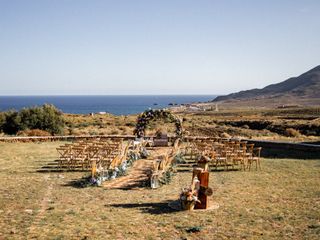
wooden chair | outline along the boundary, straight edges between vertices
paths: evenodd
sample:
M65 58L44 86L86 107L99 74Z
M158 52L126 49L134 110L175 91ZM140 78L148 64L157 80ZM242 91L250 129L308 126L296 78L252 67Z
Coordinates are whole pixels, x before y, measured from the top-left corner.
M87 155L85 150L86 148L82 146L73 146L72 149L73 155L71 165L72 163L72 168L75 169L79 167L81 167L83 171L87 165L86 163Z
M253 154L254 144L246 144L246 154L247 158L251 158Z
M230 166L231 167L232 167L233 170L234 168L234 162L233 160L235 156L233 152L233 149L230 147L226 147L224 151L226 152L225 169L226 170L228 171Z
M238 151L237 149L236 155L233 160L235 165L240 165L240 169L243 170L247 169L246 168L246 149L239 149Z
M242 149L246 149L247 147L247 141L241 141L240 144L240 148Z
M127 145L123 145L119 150L118 148L114 149L111 150L110 156L112 159L110 164L110 168L114 168L119 166L127 159L127 155L129 148L131 144L131 142L128 142Z
M217 170L219 166L223 166L226 170L227 164L227 152L225 150L221 150L217 156L215 160L215 164L216 170Z
M209 166L209 171L211 167L214 168L216 168L216 163L217 165L216 159L218 155L216 151L214 150L212 150L208 155L208 156L211 160Z
M248 159L248 165L249 171L251 170L251 166L253 163L254 161L256 164L256 169L257 171L259 166L259 170L261 170L260 159L261 152L262 148L260 147L256 147L258 148L254 148L252 153L253 153L251 157L249 158Z
M72 154L72 145L70 144L66 144L56 148L56 149L59 155L58 164L60 169L66 168L70 169L71 168Z

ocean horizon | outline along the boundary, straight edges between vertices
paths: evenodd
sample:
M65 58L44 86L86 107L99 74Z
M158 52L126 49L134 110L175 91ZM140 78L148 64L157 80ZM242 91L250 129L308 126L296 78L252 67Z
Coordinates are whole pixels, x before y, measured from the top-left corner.
M199 102L207 102L212 100L218 95L53 95L49 96L0 96L0 111L7 111L12 109L19 110L28 107L40 106L44 104L53 104L64 113L79 114L85 114L101 112L106 112L115 115L127 115L140 113L150 108L157 109L170 107L169 104L187 104Z

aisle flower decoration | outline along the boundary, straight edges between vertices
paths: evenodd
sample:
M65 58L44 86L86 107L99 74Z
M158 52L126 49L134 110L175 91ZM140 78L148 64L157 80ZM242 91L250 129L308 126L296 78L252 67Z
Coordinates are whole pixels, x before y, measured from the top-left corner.
M200 203L200 199L199 201L197 195L197 190L194 190L190 188L183 188L181 193L180 194L180 200L182 209L187 210L193 210L195 205L197 202Z

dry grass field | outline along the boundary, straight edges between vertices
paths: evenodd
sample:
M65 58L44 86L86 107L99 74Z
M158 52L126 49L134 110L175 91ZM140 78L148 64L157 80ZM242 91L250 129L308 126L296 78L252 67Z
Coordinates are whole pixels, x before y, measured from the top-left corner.
M80 172L37 172L44 166L58 158L55 149L61 142L53 143L0 143L0 150L0 194L0 239L320 239L320 160L268 159L262 159L262 171L241 172L243 171L212 172L210 176L210 184L214 191L211 201L221 205L217 210L192 212L176 211L168 207L168 202L177 199L181 188L189 185L191 178L191 172L178 173L170 184L156 190L145 188L130 190L108 190L101 187L78 188L72 185L72 181L80 178L86 173Z
M183 111L175 113L183 120L183 125L186 135L218 136L223 137L233 137L248 138L270 140L277 140L295 142L309 141L310 142L320 142L320 107L314 107L312 108L274 109L222 109L218 112L214 111L196 112L192 113ZM65 114L66 125L65 130L65 135L81 135L85 134L96 135L116 134L125 135L132 134L136 123L137 115L122 116L104 115L96 115L92 116L86 115L81 115ZM174 135L174 124L161 120L151 122L147 130L147 135L153 135L159 127L168 132Z
M171 110L183 120L184 135L195 136L217 136L227 138L231 137L236 138L246 138L281 141L298 142L320 142L320 107L303 107L283 109L251 108L242 109L234 108L220 108L218 112L206 105L207 111L190 112L176 107ZM64 114L65 126L62 135L132 135L135 127L138 115L116 116L109 114L82 115L80 114ZM158 129L173 135L175 132L175 127L173 123L161 119L156 121L151 121L147 127L147 135L153 136ZM21 131L22 136L34 135L41 133L38 131ZM0 132L0 136L5 136L5 134Z

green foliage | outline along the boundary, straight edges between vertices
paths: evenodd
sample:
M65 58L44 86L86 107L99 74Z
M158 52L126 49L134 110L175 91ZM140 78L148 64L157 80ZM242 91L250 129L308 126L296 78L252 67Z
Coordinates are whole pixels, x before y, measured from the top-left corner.
M134 122L128 122L124 125L130 127L135 127L136 123Z
M299 131L293 128L289 128L285 129L285 135L289 137L299 137L301 135Z
M62 112L58 110L55 106L47 104L46 104L42 106L43 113L42 118L42 122L39 129L47 131L51 133L52 134L58 134L62 132L63 130L64 124L64 120L62 114Z
M2 127L3 132L7 134L15 134L19 131L22 131L28 129L38 129L46 131L52 134L58 134L62 133L64 125L65 124L63 118L62 114L54 105L46 104L40 107L24 108L20 112L14 111L5 112ZM1 127L1 120L0 125Z
M3 132L9 134L14 134L23 129L21 125L21 117L17 111L13 111L13 110L5 113L5 120L2 127Z
M159 182L161 185L165 185L169 184L172 180L174 175L175 175L172 169L168 169L159 180Z
M179 153L181 154L177 154L174 158L174 159L173 163L176 164L181 164L186 163L186 161L183 155L184 154Z
M5 113L0 112L0 134L3 130L3 126L5 122Z

